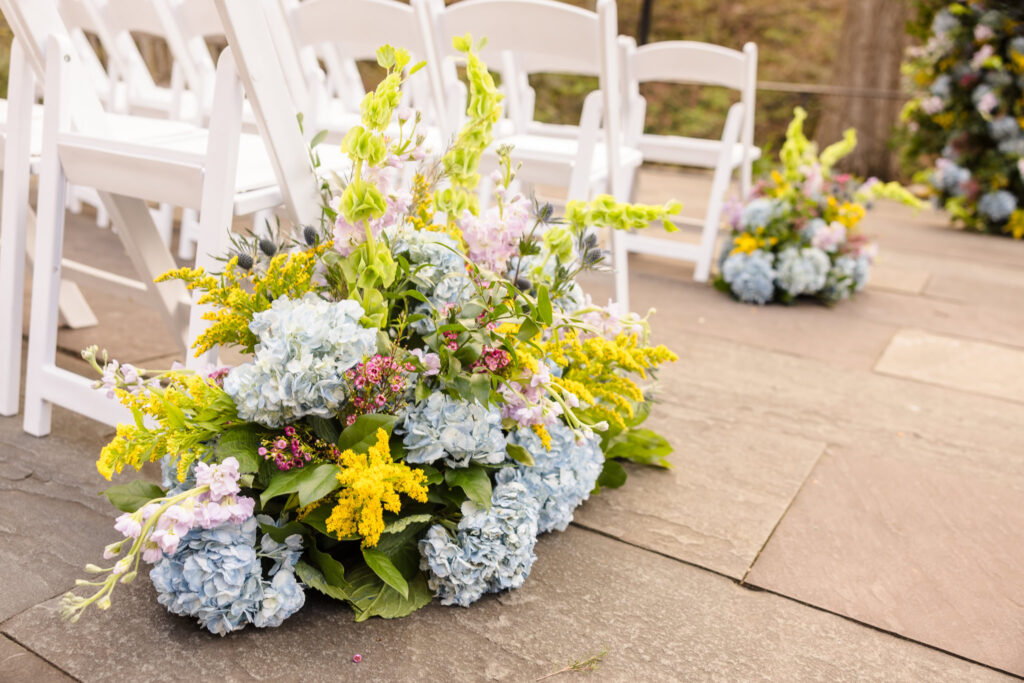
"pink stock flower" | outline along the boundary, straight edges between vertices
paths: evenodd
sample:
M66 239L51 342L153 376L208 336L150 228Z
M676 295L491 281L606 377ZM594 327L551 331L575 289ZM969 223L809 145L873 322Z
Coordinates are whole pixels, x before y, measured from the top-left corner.
M811 241L812 246L827 252L834 252L846 239L846 227L837 221L833 222L825 226L819 228L815 233Z
M114 528L123 535L128 538L137 538L141 531L141 524L134 514L130 513L124 513L115 520Z
M239 471L239 462L233 457L228 457L219 464L212 465L199 461L196 466L195 473L197 486L209 485L211 498L215 501L219 500L221 497L238 493L240 489L238 485Z
M441 362L439 354L432 352L425 352L421 349L414 349L410 353L417 357L423 365L425 369L423 373L426 376L433 376L439 374Z

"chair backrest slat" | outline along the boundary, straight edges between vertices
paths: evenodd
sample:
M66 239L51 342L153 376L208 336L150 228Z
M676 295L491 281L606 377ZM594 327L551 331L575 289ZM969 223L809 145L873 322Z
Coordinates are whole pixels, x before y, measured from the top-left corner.
M743 90L747 79L747 55L743 52L715 45L688 41L667 41L640 46L636 51L633 66L635 78L641 83L655 81L721 86L737 90Z
M408 5L392 0L306 0L292 9L290 18L295 36L305 46L315 46L326 43L337 44L345 57L358 60L373 59L379 46L387 44L408 49L415 59L426 59L428 55L414 10Z
M474 39L487 38L487 44L480 53L482 60L496 67L502 63L502 51L515 52L519 57L519 66L528 73L553 72L596 76L600 74L602 48L597 13L550 0L463 0L436 14L437 20L434 25L439 32L437 43L443 58L455 54L451 44L452 37L473 33Z
M253 4L251 0L214 0L219 14L243 84L269 155L291 219L299 225L318 224L320 219L320 193L305 142L297 122L298 111L293 100L276 51L267 18L261 6Z

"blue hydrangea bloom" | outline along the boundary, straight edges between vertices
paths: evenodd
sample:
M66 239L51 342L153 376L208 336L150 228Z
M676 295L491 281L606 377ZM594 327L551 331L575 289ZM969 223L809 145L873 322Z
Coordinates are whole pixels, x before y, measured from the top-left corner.
M195 461L190 465L184 482L179 482L177 476L178 471L176 459L172 461L171 455L167 454L160 459L161 477L161 483L164 489L168 489L168 495L174 495L195 487Z
M233 368L224 380L224 389L235 401L240 418L277 428L307 414L328 417L336 414L346 399L343 373L376 350L377 329L362 327L359 322L364 313L359 303L351 300L330 302L308 293L302 299L294 300L283 297L274 301L270 309L254 315L250 328L260 341L256 346L253 361Z
M454 540L442 525L434 525L419 542L421 569L428 570L428 584L443 605L468 606L486 593L518 588L525 581L535 560L534 549L537 537L539 504L522 483L510 482L498 485L493 489L491 509L486 512L478 509L468 510L460 522Z
M1007 220L1016 209L1018 205L1016 197L1008 191L1004 190L1000 190L987 193L981 196L978 203L978 210L993 221L1000 222Z
M404 255L415 272L416 277L435 285L445 276L451 274L465 274L465 263L458 245L452 237L444 233L424 230L403 230L395 232L392 236L392 253Z
M1020 132L1020 126L1015 118L1011 116L1000 116L990 120L988 123L989 133L995 140L1000 141L1008 140L1016 138Z
M515 481L523 484L540 505L538 528L539 533L565 529L572 520L574 510L588 498L602 470L605 459L597 437L578 442L572 430L560 422L547 426L551 439L551 450L545 448L539 437L530 429L518 429L512 434L510 441L525 448L534 460L534 466L518 465L500 470L495 477L499 484Z
M943 9L935 14L931 26L932 32L936 34L944 34L956 28L960 24L955 16L946 9Z
M950 160L944 158L939 160L932 175L932 183L943 192L952 196L957 196L963 194L962 186L970 180L971 174L969 170L958 165Z
M737 253L726 258L721 269L724 280L729 284L734 295L741 301L748 303L764 304L772 300L774 293L774 284L777 274L773 267L774 255L759 249L749 253Z
M444 313L445 309L450 306L458 306L468 301L475 292L472 281L464 275L454 273L450 273L441 277L434 287L423 291L429 302L419 302L413 309L413 314L422 314L428 317L414 321L411 325L412 329L422 336L433 333L436 328L433 316Z
M824 289L820 293L823 298L830 301L837 301L845 299L855 292L862 290L868 281L870 269L870 262L866 256L855 257L850 255L844 255L837 258L828 274Z
M260 627L276 626L304 605L304 592L294 578L294 559L279 552L280 562L272 581L263 580L261 560L255 546L257 519L250 518L241 524L225 524L210 530L194 528L183 537L177 551L171 556L166 556L154 565L149 577L158 593L158 601L174 614L196 617L201 625L211 632L222 636L243 628L251 622ZM273 541L265 535L262 542Z
M749 229L754 229L768 225L771 221L779 216L783 207L778 201L764 197L760 197L753 200L746 204L743 209L740 222L743 227Z
M810 244L813 240L816 233L823 228L826 228L828 224L822 218L813 218L802 228L801 233L805 243Z
M405 460L410 463L427 464L443 459L448 467L463 468L473 463L498 465L506 459L506 441L501 426L501 413L493 406L485 407L477 403L453 398L438 391L414 406L407 412L401 429L404 433L403 442L407 450Z
M1010 41L1009 46L1010 49L1018 54L1024 55L1024 36L1017 36Z
M775 264L777 281L780 288L792 296L809 295L816 293L824 287L826 279L831 263L827 253L815 247L798 248L789 246L778 254Z
M940 74L933 82L930 88L930 92L934 95L947 100L950 96L953 83L951 76L948 74Z

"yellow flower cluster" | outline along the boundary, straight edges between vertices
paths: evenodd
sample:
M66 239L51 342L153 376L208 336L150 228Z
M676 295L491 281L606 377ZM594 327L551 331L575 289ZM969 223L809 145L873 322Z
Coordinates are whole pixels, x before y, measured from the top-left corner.
M434 210L430 181L421 172L414 175L413 183L412 198L409 211L410 221L413 227L418 230L429 230L434 228L433 224Z
M675 361L678 357L663 345L653 346L642 345L638 333L621 333L611 340L601 337L580 338L574 330L561 337L555 337L541 345L547 357L565 369L561 377L552 379L554 384L577 395L581 402L592 404L597 414L610 422L624 428L626 419L634 417L634 404L643 400L642 390L622 372L636 373L645 379L648 370L666 362Z
M840 205L836 198L830 195L827 201L828 205L823 217L826 222L838 221L848 229L855 227L866 215L866 211L865 207L858 203L852 202L844 202Z
M1014 239L1024 239L1024 210L1018 209L1012 213L1007 223L1004 227L1004 231L1012 235Z
M226 423L237 419L234 405L229 396L213 381L193 373L177 373L172 375L170 384L164 388L152 388L142 393L132 394L121 389L114 390L117 397L135 415L135 424L118 424L114 439L103 449L97 462L97 471L107 479L129 466L138 470L145 462L156 461L168 454L178 457L178 480L183 481L191 463L207 451L205 443L221 431ZM151 428L146 425L146 418L157 424Z
M376 443L364 454L358 454L349 449L339 455L340 472L336 475L343 487L336 504L326 522L326 530L340 538L357 534L363 537L362 547L375 547L384 529L383 510L398 513L401 506L399 496L402 492L418 502L426 502L427 496L426 475L420 470L411 468L403 463L393 461L389 448L387 431L378 428Z
M758 249L775 246L778 242L778 237L764 237L765 229L762 225L756 229L755 233L743 232L739 233L733 240L734 247L730 254L745 253L749 254Z
M201 268L183 268L170 271L157 278L157 283L175 279L184 281L189 290L203 291L198 304L212 304L213 309L203 314L203 319L214 323L198 337L194 346L198 355L218 345L239 345L244 353L251 353L258 340L248 327L255 313L268 309L273 301L280 297L298 298L312 289L312 278L317 260L324 251L333 245L328 241L306 250L293 253L280 252L273 257L263 272L241 270L237 256L230 259L219 277L207 273Z

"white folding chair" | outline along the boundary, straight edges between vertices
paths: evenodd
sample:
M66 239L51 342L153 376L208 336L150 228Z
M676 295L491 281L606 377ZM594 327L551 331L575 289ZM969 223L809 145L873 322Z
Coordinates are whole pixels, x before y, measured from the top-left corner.
M696 262L694 279L703 283L709 276L725 198L734 169L740 169L742 194L746 195L750 188L752 163L761 153L753 144L754 108L757 61L757 46L748 42L741 51L708 44L685 41L660 42L637 47L632 38L622 37L620 43L628 107L626 131L627 141L641 150L644 161L714 169L709 207L702 224L700 244L691 244L633 233L624 234L617 245L616 264L616 298L620 303L628 302L628 271L627 256L629 252L644 253ZM739 91L741 99L729 108L721 138L716 140L643 133L646 101L640 96L639 85L648 82L664 82L719 86Z
M309 132L327 130L332 140L339 139L353 126L360 122L359 104L365 92L355 67L356 60L375 60L377 47L389 44L409 50L415 60L427 59L430 55L421 30L418 16L408 4L391 0L262 0L268 24L294 102L304 114ZM440 147L441 137L430 125L435 117L428 80L425 76L409 80L405 95L409 104L419 107L424 118L419 131L429 136L428 146ZM326 74L320 65L327 66Z
M197 323L189 333L191 302L181 282L154 284L152 278L177 266L160 239L144 201L167 201L176 205L200 209L204 240L197 264L215 268L212 255L224 252L232 213L245 214L281 203L281 197L260 139L239 134L242 94L229 53L221 61L212 130L208 131L181 123L143 119L152 130L144 142L117 137L126 122L135 123L134 117L113 117L103 112L81 71L82 67L53 4L31 0L0 0L0 7L29 56L38 78L45 78L46 94L38 221L26 383L25 430L38 436L49 432L51 403L62 405L94 419L114 423L125 415L113 402L99 399L86 379L56 367L57 295L62 268L63 188L68 179L95 184L124 245L143 282L126 281L127 292L146 293L164 315L172 332L185 347L201 328Z
M480 57L502 73L512 130L508 135L497 135L493 149L484 156L484 165L497 164L497 145L513 144L515 159L524 162L521 181L568 187L568 199L583 199L604 191L623 199L628 196L635 171L641 162L640 151L623 146L618 62L616 5L613 0L598 0L596 13L551 0L467 0L445 7L442 0L431 0L423 4L424 28L434 47L435 58L430 70L436 99L443 104L442 113L465 110L463 102L453 107L449 99L458 92L454 59L459 56L452 46L452 39L470 32L475 39L488 39ZM587 95L576 135L552 134L534 125L526 76L538 73L564 73L599 77L599 89ZM458 129L458 121L447 124L450 130Z

